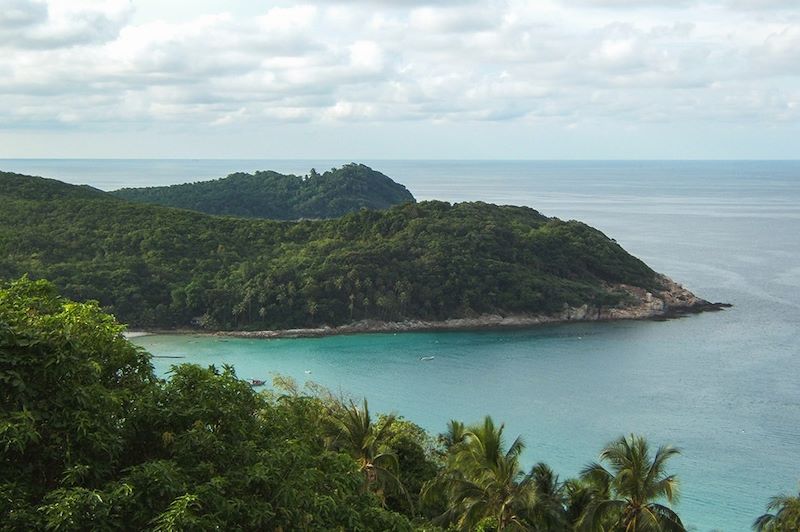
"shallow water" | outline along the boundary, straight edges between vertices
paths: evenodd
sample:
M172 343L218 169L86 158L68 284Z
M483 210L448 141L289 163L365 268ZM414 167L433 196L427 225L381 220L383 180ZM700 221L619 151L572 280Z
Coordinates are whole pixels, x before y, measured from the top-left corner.
M134 339L156 355L186 357L153 359L158 372L165 374L173 363L233 364L242 378L266 378L273 371L317 382L356 397L366 396L374 410L395 411L438 433L451 417L474 422L486 413L506 422L508 435L522 434L527 443L526 462L546 461L564 477L575 475L610 440L628 431L646 434L652 442L677 444L684 452L672 465L682 482L682 498L677 508L686 524L699 530L747 530L772 494L795 493L800 475L800 239L800 162L546 162L364 161L407 186L418 199L470 200L529 205L548 215L578 219L594 225L656 269L676 279L706 299L734 303L733 309L670 321L564 325L509 331L378 334L313 339L249 340L185 336L147 336ZM48 161L0 160L0 168L95 185L104 189L217 177L236 170L272 169L304 173L313 166L320 170L347 161Z

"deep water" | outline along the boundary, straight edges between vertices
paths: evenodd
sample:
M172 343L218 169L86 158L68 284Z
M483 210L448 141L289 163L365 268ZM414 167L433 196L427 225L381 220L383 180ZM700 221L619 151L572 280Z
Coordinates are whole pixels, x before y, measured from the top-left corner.
M545 460L564 477L575 475L609 441L629 431L647 435L653 443L673 443L684 451L671 465L682 481L682 497L677 509L687 525L698 530L746 531L772 495L797 492L800 466L800 162L570 162L360 161L405 184L418 199L475 200L532 206L547 215L582 220L598 228L660 272L665 273L708 300L734 303L733 309L670 321L564 325L512 331L382 334L294 340L248 340L185 336L149 336L134 339L156 355L185 356L181 359L155 358L156 370L163 375L174 362L231 363L243 378L267 378L272 371L317 382L354 397L366 396L374 410L394 411L437 433L451 418L477 422L486 413L506 423L509 438L521 433L527 444L526 463ZM222 176L231 171L265 169L305 173L313 166L319 171L348 161L232 161L0 160L0 169L31 173L111 189L126 186L165 184Z

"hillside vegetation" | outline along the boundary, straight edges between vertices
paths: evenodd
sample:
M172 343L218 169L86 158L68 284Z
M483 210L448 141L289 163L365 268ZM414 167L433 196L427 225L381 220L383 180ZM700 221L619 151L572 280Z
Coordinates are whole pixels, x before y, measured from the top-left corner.
M358 211L333 220L284 222L212 216L178 209L134 203L91 189L18 174L0 173L0 278L14 278L24 275L51 279L70 299L97 300L122 321L138 327L167 327L200 324L209 328L260 329L342 324L363 319L398 320L406 318L435 320L489 313L555 313L567 305L624 303L624 295L611 289L616 282L649 288L659 282L653 271L599 231L579 222L547 218L531 208L472 203L451 204L437 201L405 204L383 211Z
M320 174L313 170L306 176L285 175L272 171L260 171L253 174L235 173L221 179L161 187L127 188L111 192L115 196L131 201L189 209L210 214L229 215L243 217L285 220L334 218L363 208L372 209L385 209L392 206L416 201L410 192L404 187L383 174L363 165L349 164Z
M503 428L488 417L472 426L453 421L437 440L410 421L390 415L372 416L366 403L337 399L321 388L303 393L292 382L280 378L276 389L259 395L229 367L175 366L166 382L155 377L149 355L122 338L122 327L93 304L78 304L58 297L50 283L23 279L0 287L0 531L57 530L62 531L111 530L193 531L198 530L309 530L466 532L606 530L610 531L685 530L681 520L668 506L677 500L677 479L667 472L668 460L678 452L669 446L651 449L644 438L631 435L611 442L579 478L563 481L543 462L524 470L520 456L525 445L519 438L509 442Z
M337 396L314 384L302 389L288 378L277 377L271 389L259 394L230 367L174 366L167 381L155 377L150 355L123 338L123 327L93 303L76 303L60 297L51 283L23 278L0 286L0 531L151 530L155 532L207 530L332 530L417 532L604 531L613 532L686 531L675 506L679 498L679 479L669 471L680 450L665 444L654 449L642 435L621 436L607 444L576 478L562 479L542 461L527 469L523 463L524 440L511 438L490 416L469 425L453 419L436 438L413 422L393 415L373 415L366 400L357 402ZM766 513L754 520L753 527L758 532L796 532L800 521L800 496L780 495L769 500ZM528 461L541 459L535 441L528 443Z

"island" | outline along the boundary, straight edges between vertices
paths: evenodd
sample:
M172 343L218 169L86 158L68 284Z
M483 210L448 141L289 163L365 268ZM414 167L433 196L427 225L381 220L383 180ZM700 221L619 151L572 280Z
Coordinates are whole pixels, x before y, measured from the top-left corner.
M362 208L381 209L415 201L413 195L403 186L385 175L362 164L351 163L320 174L313 168L304 176L287 175L272 171L258 171L252 174L242 172L234 173L220 179L160 187L128 188L112 191L113 195L130 201L189 209L210 214L283 220L335 218Z
M530 325L557 321L655 318L722 308L703 299L647 266L597 229L580 222L548 217L531 208L470 202L452 204L440 201L408 202L383 210L361 209L334 219L283 221L212 215L178 208L133 202L92 188L36 177L0 172L0 279L14 279L23 276L49 279L67 297L80 301L94 300L121 321L139 329L201 329L213 331L241 331L256 335L293 335L396 330Z

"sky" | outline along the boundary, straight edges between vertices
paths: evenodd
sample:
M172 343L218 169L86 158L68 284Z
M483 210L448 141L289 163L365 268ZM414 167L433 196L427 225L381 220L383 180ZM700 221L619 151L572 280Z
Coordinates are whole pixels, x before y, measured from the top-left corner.
M800 0L331 0L311 2L263 2L255 0L0 0L0 158L44 157L121 158L560 159L800 159Z

